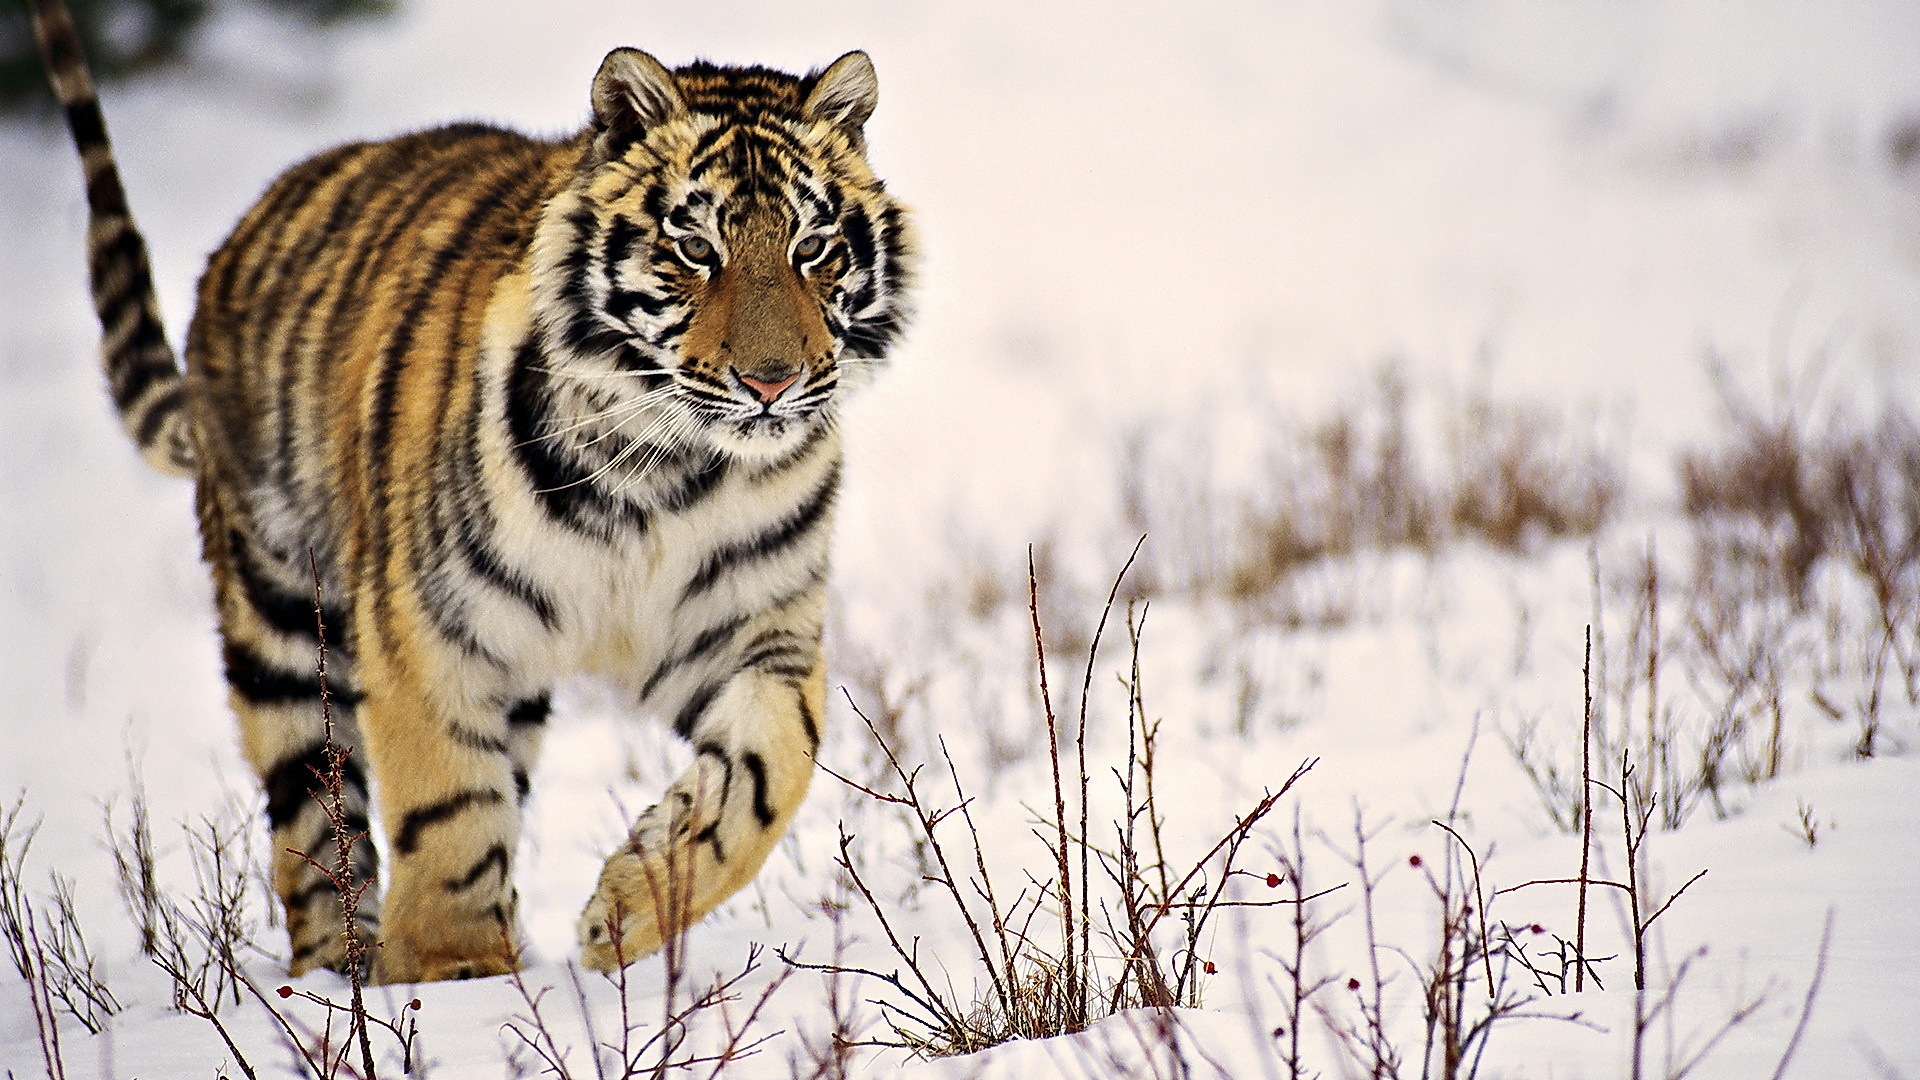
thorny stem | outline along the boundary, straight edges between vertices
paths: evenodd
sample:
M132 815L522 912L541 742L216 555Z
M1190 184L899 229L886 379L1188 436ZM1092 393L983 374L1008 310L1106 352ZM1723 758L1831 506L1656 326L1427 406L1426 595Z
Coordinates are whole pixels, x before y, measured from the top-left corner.
M1079 704L1077 735L1077 764L1080 787L1080 830L1081 932L1080 953L1083 968L1091 973L1091 919L1089 856L1089 778L1086 755L1088 706L1096 658L1107 623L1122 583L1146 541L1143 533L1136 542L1123 566L1116 575L1089 646ZM1081 978L1075 1007L1084 1023L1088 1009L1086 978Z
M1632 818L1631 798L1633 766L1623 761L1619 794L1622 808L1622 820L1627 859L1627 891L1633 930L1635 958L1634 969L1635 988L1637 992L1645 990L1645 936L1646 924L1641 920L1638 872L1640 858L1640 847L1645 835L1645 817L1643 816L1639 835L1635 834Z
M1585 957L1586 916L1592 842L1592 797L1591 756L1593 733L1592 648L1593 630L1590 624L1586 631L1585 657L1583 665L1584 708L1582 734L1582 777L1580 810L1582 843L1577 901L1575 951L1580 957ZM1583 963L1575 969L1575 992L1584 991L1585 967Z
M1793 1031L1770 1080L1782 1080L1809 1023L1816 999L1823 980L1828 959L1835 916L1833 908L1829 908L1825 920L1814 972L1804 998L1802 1008Z
M958 809L968 829L974 851L976 869L979 875L975 890L986 900L1004 970L1005 983L994 977L992 961L986 954L986 946L976 938L976 943L1002 1005L1011 1016L1013 1004L1006 989L1017 982L1013 955L1009 947L1007 926L985 863L983 846L979 840L979 833L971 814L971 800L962 797ZM948 750L945 739L941 736L939 743L957 794L962 790L956 766Z
M856 869L850 851L852 837L842 829L839 839L840 857L839 863L876 917L895 954L903 960L925 993L924 997L905 990L900 983L897 975L889 981L936 1018L940 1026L956 1034L964 1030L960 1020L946 1005L944 999L922 972L917 955L904 947L876 898Z
M996 993L1009 1015L1013 1015L1013 968L1011 958L1006 961L1007 981L1002 983L972 909L966 904L944 849L935 832L937 825L953 811L928 813L917 791L918 768L909 773L849 692L847 701L881 748L890 768L907 793L906 797L882 795L822 766L823 770L842 782L879 800L907 807L913 812L940 869L940 883L952 896L975 942L977 952L988 972ZM996 906L990 903L1003 956L1008 953L1004 926ZM843 862L872 907L872 898L851 867L851 859L843 842ZM956 771L954 778L964 819L967 798L960 789ZM976 860L984 857L976 843Z
M1460 846L1468 856L1472 870L1476 912L1480 925L1481 954L1485 967L1485 974L1490 1000L1496 996L1496 987L1491 964L1491 950L1486 946L1490 939L1486 919L1486 905L1477 853L1455 829L1446 823L1438 820L1433 822L1447 832Z
M1647 616L1648 649L1646 674L1648 689L1647 718L1645 736L1645 765L1650 771L1650 783L1656 783L1663 774L1659 752L1660 741L1658 714L1661 637L1659 618L1659 581L1657 555L1653 542L1649 540L1646 564L1645 593Z
M1065 995L1069 1001L1085 1001L1080 986L1082 971L1075 954L1076 935L1072 876L1063 789L1060 769L1058 726L1049 691L1045 652L1037 596L1037 577L1031 545L1028 552L1029 572L1029 605L1038 670L1039 687L1048 736L1054 798L1056 841L1053 845L1060 885L1057 891L1060 898ZM1074 1033L1085 1027L1085 1015L1069 1014L1065 1028L1066 1033Z
M352 750L335 742L330 693L327 680L327 648L321 578L314 549L308 550L313 586L317 658L316 669L322 718L326 772L315 771L326 792L319 800L329 821L336 848L336 861L328 876L341 898L343 931L350 988L350 1038L357 1039L365 1080L376 1080L363 996L362 962L368 947L360 936L357 920L358 903L372 880L354 882L352 848L366 833L349 834L342 794L344 763Z

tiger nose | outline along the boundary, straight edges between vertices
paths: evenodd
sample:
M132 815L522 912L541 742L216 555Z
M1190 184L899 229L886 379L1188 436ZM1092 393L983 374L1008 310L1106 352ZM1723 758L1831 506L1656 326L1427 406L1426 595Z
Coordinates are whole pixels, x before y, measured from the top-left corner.
M779 395L796 381L801 373L798 368L770 380L757 378L743 373L735 372L741 383L757 394L763 403L772 404Z

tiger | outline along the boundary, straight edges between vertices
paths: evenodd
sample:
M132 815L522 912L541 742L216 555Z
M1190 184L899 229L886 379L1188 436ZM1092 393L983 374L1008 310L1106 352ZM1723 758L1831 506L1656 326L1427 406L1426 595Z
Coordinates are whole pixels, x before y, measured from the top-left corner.
M353 920L372 957L356 969L377 984L509 974L521 964L514 861L555 682L579 674L602 677L692 745L692 761L607 858L577 926L583 963L606 972L656 951L755 877L806 795L827 709L822 647L831 520L843 470L838 411L847 391L879 369L904 330L918 247L908 212L869 167L864 127L878 104L874 66L860 50L804 75L698 61L670 70L644 50L613 48L592 77L586 126L556 139L470 122L329 149L279 175L207 261L179 363L163 330L146 243L134 223L74 26L60 0L31 0L37 38L84 170L90 279L108 391L125 429L150 465L192 478L203 558L210 570L228 694L244 756L259 778L292 974L350 967L341 885L365 892ZM321 868L335 847L323 787L330 738L347 749L334 806L351 836L352 880L336 883ZM382 829L388 861L380 867L369 821Z

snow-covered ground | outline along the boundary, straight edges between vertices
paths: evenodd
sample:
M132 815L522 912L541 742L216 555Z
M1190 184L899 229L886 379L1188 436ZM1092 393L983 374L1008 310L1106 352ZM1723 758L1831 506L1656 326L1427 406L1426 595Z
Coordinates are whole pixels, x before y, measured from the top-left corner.
M107 114L177 338L201 259L276 171L326 145L467 117L559 133L584 119L586 82L608 46L802 69L862 47L876 58L883 99L868 131L877 169L917 210L926 250L919 318L892 371L849 411L850 467L837 533L836 685L905 699L905 744L920 754L945 735L1011 881L1051 872L1025 821L1050 797L1024 627L1025 545L1043 545L1056 627L1087 625L1134 539L1121 496L1129 435L1190 441L1209 493L1257 488L1263 451L1395 365L1428 403L1468 390L1550 404L1599 433L1631 469L1636 497L1596 549L1613 576L1650 535L1677 529L1671 460L1717 425L1710 354L1757 400L1913 402L1920 378L1920 12L1902 0L1209 2L1183 5L776 3L669 6L409 0L395 19L322 42L285 39L242 17L217 25L208 57L175 77L106 95ZM236 1076L211 1026L170 1011L167 982L139 958L101 843L102 803L125 807L130 753L145 779L173 886L191 881L177 825L252 795L230 731L186 485L144 472L108 413L82 275L83 203L65 134L11 120L0 128L0 496L0 794L43 818L28 884L52 868L77 879L78 907L124 1010L96 1039L63 1025L69 1076ZM1555 831L1498 736L1532 716L1563 739L1581 711L1582 634L1594 608L1585 546L1570 542L1519 559L1461 544L1427 556L1384 555L1330 576L1371 615L1334 628L1287 630L1227 602L1157 600L1143 652L1148 710L1164 719L1175 834L1200 842L1306 757L1319 762L1295 790L1321 881L1338 884L1356 805L1379 826L1380 938L1424 959L1435 915L1412 854L1433 866L1470 741L1457 825L1488 861L1489 885L1572 876L1579 844ZM1884 757L1847 761L1847 734L1796 698L1787 774L1648 842L1658 896L1709 870L1659 922L1656 992L1699 950L1676 997L1677 1027L1650 1036L1647 1076L1664 1071L1760 990L1767 1001L1689 1075L1771 1076L1804 1002L1829 910L1834 929L1811 1019L1788 1077L1920 1077L1920 773L1915 710L1894 694ZM671 739L583 687L569 688L539 772L520 880L533 967L577 1076L593 1075L564 961L600 855L682 759ZM751 942L827 950L836 820L861 832L877 865L908 849L892 821L823 775L794 832L756 885L690 936L695 964L737 965ZM1176 1016L1193 1075L1272 1076L1273 968L1286 917L1259 911L1217 925L1207 1008ZM1606 991L1543 1002L1532 1012L1581 1012L1587 1023L1515 1019L1493 1033L1481 1076L1624 1077L1630 967L1602 965ZM1167 1052L1155 1020L1130 1013L1087 1035L928 1064L863 1051L862 1070L930 1077L1112 1075L1111 1056ZM511 986L494 981L421 988L420 1037L437 1076L512 1074L501 1020L524 1009ZM785 1033L730 1075L785 1075L800 1032L825 1032L819 975L797 973L770 1002L761 1027ZM22 1078L41 1068L25 987L0 977L0 1064ZM924 894L899 912L969 994L968 941ZM1543 885L1501 897L1499 918L1570 935L1572 895ZM1099 776L1124 748L1124 696L1096 688L1090 746ZM850 709L837 708L825 762L865 777L872 757ZM1317 970L1358 977L1367 965L1351 913L1323 941ZM261 1011L231 1011L247 1054L267 1073L287 1067ZM1417 1025L1413 971L1395 954L1396 1026ZM1596 900L1594 956L1622 948L1616 905ZM658 963L632 969L640 1016L657 1009ZM1316 1069L1355 1075L1317 1030ZM856 911L862 962L890 964ZM911 861L881 871L894 899L909 888ZM610 987L592 984L601 1037L613 1017ZM1056 657L1055 685L1078 684L1078 657ZM1110 687L1125 655L1106 650L1095 686ZM1821 826L1815 844L1794 836L1804 806ZM1627 612L1608 608L1616 648Z

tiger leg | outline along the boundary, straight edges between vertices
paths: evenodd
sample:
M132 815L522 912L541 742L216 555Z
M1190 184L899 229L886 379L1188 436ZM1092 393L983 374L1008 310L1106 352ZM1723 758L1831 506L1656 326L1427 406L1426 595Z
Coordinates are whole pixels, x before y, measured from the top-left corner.
M796 813L809 786L825 700L825 670L816 655L810 673L801 682L749 667L725 682L683 732L697 748L694 763L634 825L626 843L607 860L579 925L584 964L607 971L655 952L667 938L700 919L754 877Z
M343 615L329 611L327 693L334 742L349 751L340 765L337 803L331 794L310 577L303 591L301 573L255 548L239 532L222 530L208 538L209 560L214 567L230 701L240 722L243 751L262 782L271 837L271 883L283 906L290 943L290 971L296 976L320 966L344 971L348 962L341 895L328 871L337 872L338 850L327 804L338 809L351 851L348 887L360 891L356 919L362 940L370 944L378 934L378 898L362 887L377 875L377 857L368 832L368 787L357 717L357 692Z
M378 804L391 855L381 941L372 976L377 983L422 982L502 974L518 967L517 900L511 874L520 831L520 802L545 718L545 697L508 703L468 698L443 685L430 692L407 668L385 662L377 674L370 666L363 710L378 787Z
M283 905L290 946L289 972L295 977L320 966L344 972L348 963L342 896L336 884L338 849L330 813L329 766L319 723L300 724L301 714L318 713L317 697L300 708L291 701L278 706L236 705L252 758L273 763L260 769L267 798L266 810L272 836L271 886ZM349 753L340 764L338 805L351 856L345 886L358 891L355 920L361 942L370 949L379 934L379 899L367 886L377 877L378 859L371 839L365 771L354 751L358 738L352 707L334 706L333 739ZM273 748L256 757L252 748L264 744Z

